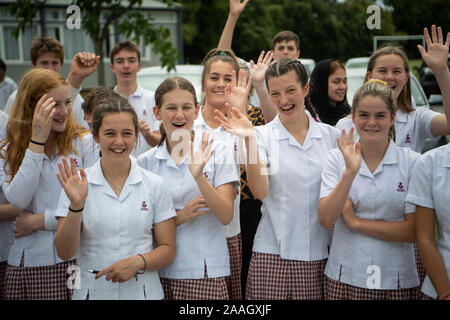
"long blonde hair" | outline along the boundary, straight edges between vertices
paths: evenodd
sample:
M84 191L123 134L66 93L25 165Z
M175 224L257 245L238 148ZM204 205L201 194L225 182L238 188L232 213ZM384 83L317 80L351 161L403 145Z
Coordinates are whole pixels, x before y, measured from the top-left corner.
M6 174L11 176L11 182L19 168L25 155L30 140L32 135L32 124L34 111L38 102L43 95L56 88L63 86L68 87L66 80L59 74L51 70L37 68L27 72L22 79L19 85L16 98L12 106L9 116L9 120L6 127L6 138L0 144L1 151L0 156L5 160L4 169ZM71 114L68 115L65 131L57 133L55 144L57 148L57 155L67 155L71 153L78 154L72 144L74 138L79 137L89 132L89 131L77 123Z

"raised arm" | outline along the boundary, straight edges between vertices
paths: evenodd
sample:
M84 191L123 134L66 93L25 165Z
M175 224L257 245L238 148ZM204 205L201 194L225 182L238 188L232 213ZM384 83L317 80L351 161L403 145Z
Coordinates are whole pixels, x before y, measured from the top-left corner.
M231 50L231 47L234 30L238 19L240 15L244 9L246 5L249 0L244 0L241 4L241 0L230 0L230 4L229 13L227 20L221 35L218 46L218 50Z
M262 51L257 61L256 66L253 60L250 61L250 75L252 78L252 82L259 100L261 109L266 123L267 123L274 119L278 112L273 104L266 86L265 81L265 73L270 65L272 61L273 57L273 52L269 51L264 54L264 51Z
M98 67L100 59L100 56L96 56L95 54L87 52L78 52L73 58L70 71L67 80L70 86L76 89L80 88L83 81L86 78L96 71Z
M266 165L261 160L256 145L256 134L250 121L234 106L231 112L227 103L225 106L227 116L223 115L219 110L215 110L216 115L215 118L220 122L222 127L228 132L234 135L244 138L247 150L247 161L246 166L247 176L247 180L250 190L256 199L261 200L266 197L269 187L269 183Z
M445 44L441 27L436 28L436 26L432 24L431 31L431 38L426 27L424 30L424 34L427 46L427 51L420 45L417 46L421 54L423 59L432 70L435 76L441 90L443 104L444 114L434 117L431 122L430 128L433 135L441 136L450 135L450 74L447 63L448 59L450 39L450 33L447 33Z
M81 180L78 175L75 162L73 158L70 158L70 168L66 158L62 159L63 164L58 163L59 171L60 171L57 175L59 181L62 186L65 193L70 201L67 216L66 218L59 218L58 227L55 238L55 246L59 257L64 260L69 259L75 255L80 241L80 236L82 212L88 193L88 183L86 175L83 168L80 171Z
M326 228L333 226L336 221L343 212L353 181L359 171L361 163L361 154L359 142L353 148L353 132L354 128L352 128L347 136L345 134L345 130L342 130L342 134L341 139L337 139L338 146L344 158L346 166L344 173L330 194L319 201L318 212L318 220L321 225ZM326 172L326 168L324 168L324 173Z

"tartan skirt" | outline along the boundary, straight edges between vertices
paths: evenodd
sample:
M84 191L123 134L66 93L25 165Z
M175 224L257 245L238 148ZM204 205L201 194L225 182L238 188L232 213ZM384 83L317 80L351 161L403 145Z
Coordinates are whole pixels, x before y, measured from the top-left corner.
M69 267L76 264L76 259L50 266L34 267L23 267L23 257L21 263L18 267L7 265L5 279L5 283L4 300L71 300L74 289L70 289L67 283L71 274L67 272Z
M208 278L206 277L202 279L178 279L160 278L164 294L164 299L167 300L229 300L228 286L227 279L229 277Z
M242 300L241 274L242 262L242 238L240 232L238 235L228 238L227 239L227 243L229 252L230 260L230 274L231 276L227 278L228 284L229 296L231 300Z
M354 286L331 279L325 275L325 299L328 300L415 300L417 295L417 287L392 290L384 290L363 288Z
M7 265L7 261L4 261L0 262L0 300L3 300L5 283L5 276Z
M248 273L246 292L246 300L323 300L323 281L324 271L327 259L312 261L302 261L282 259L279 255L253 252Z

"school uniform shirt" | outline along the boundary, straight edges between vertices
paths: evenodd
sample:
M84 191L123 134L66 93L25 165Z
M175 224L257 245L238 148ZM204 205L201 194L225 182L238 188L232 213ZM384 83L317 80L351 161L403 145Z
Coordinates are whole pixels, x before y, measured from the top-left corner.
M414 112L406 113L400 110L397 111L394 123L396 137L395 141L398 146L403 147L407 147L416 152L422 152L426 140L430 139L435 140L439 138L439 136L432 135L430 126L432 119L436 116L441 114L424 107L417 107ZM335 126L340 130L345 129L347 135L353 125L351 115L340 120ZM355 129L354 132L354 142L359 141L359 136Z
M8 258L9 252L13 242L14 236L13 238L14 222L12 221L1 221L0 224L0 262L6 261ZM7 204L8 202L5 197L2 190L0 190L0 204ZM4 183L5 175L3 168L0 171L0 183Z
M25 209L35 214L45 213L46 218L54 219L54 212L57 207L59 196L62 188L56 176L56 172L59 172L57 164L61 160L62 156L54 157L50 159L44 154L37 154L27 148L24 158L20 167L12 182L2 182L3 191L8 202L18 209ZM31 234L21 238L15 238L9 254L8 263L13 266L19 266L23 254L24 262L24 267L29 267L50 266L64 261L57 256L54 245L54 241L55 231L37 230ZM73 140L74 147L78 154L68 154L66 158L73 157L74 158L78 168L88 168L98 159L99 153L99 149L93 138L92 134L86 134L81 138L77 138ZM0 165L2 169L5 161L0 158ZM9 176L6 180L10 180Z
M150 127L152 132L159 131L160 121L158 121L154 115L153 111L153 107L156 105L154 96L154 92L145 89L138 85L136 91L129 96L125 96L118 91L117 86L114 87L114 91L127 99L134 109L137 114L139 121L145 120ZM147 142L142 133L139 132L136 146L131 154L136 158L141 154L151 149L152 148Z
M81 90L81 88L75 89L77 88L74 88L69 85L72 101L72 111L74 119L81 125L86 128L90 127L84 119L84 112L82 108L82 103L83 105L84 101L82 97L79 93ZM15 90L9 97L3 111L8 114L9 114L10 111L15 100L17 94L17 90Z
M303 261L314 261L327 258L328 254L327 246L329 231L319 224L317 210L318 206L322 167L325 159L324 155L330 150L336 147L336 139L339 133L336 129L329 125L317 122L313 119L309 112L305 111L309 121L309 127L303 145L299 144L283 125L278 115L268 124L254 128L257 136L260 159L268 166L269 189L267 195L262 201L261 211L262 215L254 240L253 251L263 253L280 255L284 259Z
M203 279L206 267L209 278L230 276L230 264L225 232L223 225L212 212L206 215L200 216L176 227L176 257L172 263L159 271L160 277L175 279ZM138 164L163 178L169 188L177 211L182 210L190 200L202 195L188 167L189 159L187 155L177 166L168 151L166 143L163 144L141 155L138 159ZM219 141L214 141L213 146L214 153L203 169L203 174L214 188L229 183L238 184L239 178L234 165L225 163L225 146ZM199 149L203 135L196 131L194 139L194 154Z
M171 196L162 178L138 166L135 159L130 157L132 163L129 175L119 196L116 195L104 177L99 159L86 173L89 184L89 193L84 206L77 262L80 269L80 289L74 289L73 300L84 300L89 293L89 299L116 300L127 300L131 299L144 300L162 299L164 295L157 271L152 270L136 276L137 280L133 277L124 283L114 283L101 278L95 281L95 274L90 273L86 270L101 270L121 260L139 254L143 254L153 250L153 225L164 221L176 216ZM70 200L62 190L56 215L60 217L67 217Z
M431 150L420 156L414 169L413 172L406 200L411 203L435 210L438 237L437 240L437 247L442 258L446 269L447 275L450 276L450 179L450 144ZM438 295L428 275L427 274L422 287L422 292L431 297L438 298Z
M203 132L210 132L210 138L221 141L225 144L226 152L226 163L231 164L229 163L235 164L236 174L239 175L240 171L240 164L244 162L246 152L244 140L236 136L230 134L220 126L215 129L210 128L205 121L202 114L201 108L197 118L194 122L194 129L199 135ZM225 230L227 238L231 238L241 233L240 222L240 213L239 209L240 205L240 188L238 188L239 193L235 198L233 203L234 209L234 213L232 221L227 225L225 226ZM235 187L240 187L240 181L239 184Z
M0 140L5 139L6 137L6 128L9 117L6 113L0 110Z
M334 280L358 287L367 288L368 279L373 271L369 271L378 267L380 271L380 289L387 290L394 290L399 288L410 288L418 286L419 282L415 261L414 248L412 243L387 241L372 237L356 231L351 231L346 227L342 217L339 217L334 226L334 232L329 256L325 271L325 275ZM351 186L349 197L353 204L356 215L362 219L385 221L402 221L406 219L406 214L415 212L415 207L405 202L413 167L419 154L407 148L399 147L391 140L384 156L377 168L373 173L369 170L364 160L361 158L361 167ZM320 193L320 198L324 198L330 194L339 182L345 170L345 161L339 149L334 149L329 152L322 174L322 183Z
M2 82L0 82L0 109L4 108L11 93L17 90L17 84L9 77L5 76Z

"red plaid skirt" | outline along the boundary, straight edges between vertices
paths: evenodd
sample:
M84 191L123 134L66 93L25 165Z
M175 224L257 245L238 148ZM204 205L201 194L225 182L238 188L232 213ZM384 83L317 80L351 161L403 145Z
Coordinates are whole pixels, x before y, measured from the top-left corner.
M229 295L231 300L242 300L241 274L242 260L242 238L240 233L233 237L227 238L227 243L229 252L230 260L230 274L231 276L227 278L228 284Z
M166 300L229 300L227 281L229 277L209 278L206 277L202 279L176 279L160 278Z
M279 255L253 252L250 264L247 282L246 293L246 299L251 300L323 300L323 282L324 270L327 259L315 261L302 261L282 259Z
M3 300L5 283L5 276L7 264L7 261L4 261L0 262L0 300Z
M390 290L383 290L363 288L354 286L341 282L333 280L326 276L325 276L325 299L328 300L415 300L417 295L417 287L404 289Z
M71 274L67 272L69 266L76 265L76 260L72 260L50 266L36 267L23 267L23 257L21 264L18 268L7 264L5 280L5 287L4 300L71 300L74 289L69 289L67 282Z

